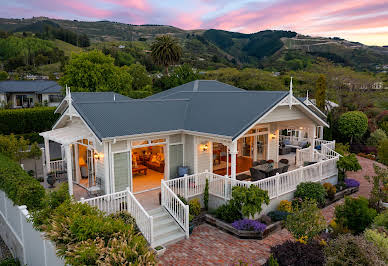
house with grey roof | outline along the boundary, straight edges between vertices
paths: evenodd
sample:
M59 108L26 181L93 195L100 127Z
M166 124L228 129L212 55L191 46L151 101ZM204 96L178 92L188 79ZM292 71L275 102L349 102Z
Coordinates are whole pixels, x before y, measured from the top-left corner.
M294 96L291 83L289 91L248 91L213 80L196 80L142 99L134 99L112 92L82 93L66 90L66 95L56 110L61 116L50 131L39 133L45 140L45 160L46 182L55 178L68 180L70 193L76 198L109 213L124 209L128 210L137 219L140 230L153 247L188 236L188 207L182 203L178 195L187 199L203 195L205 183L209 182L209 204L214 207L230 199L232 186L246 186L255 185L268 191L271 200L288 199L301 181L336 182L337 174L336 162L340 156L334 150L335 142L321 139L323 127L328 127L325 115L310 107L305 101ZM50 160L49 141L61 143L63 153L62 160Z
M52 106L57 106L63 99L61 86L57 82L53 81L45 80L30 80L26 81L0 81L0 105L8 105L12 108L27 108L34 107L38 103L43 105Z

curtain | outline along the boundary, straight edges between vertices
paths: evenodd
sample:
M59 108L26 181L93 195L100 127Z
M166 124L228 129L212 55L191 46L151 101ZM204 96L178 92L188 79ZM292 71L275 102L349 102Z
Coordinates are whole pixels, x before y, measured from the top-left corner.
M119 192L124 190L128 187L130 187L130 167L129 152L124 152L120 153L114 153L113 158L114 156L114 184L115 192Z

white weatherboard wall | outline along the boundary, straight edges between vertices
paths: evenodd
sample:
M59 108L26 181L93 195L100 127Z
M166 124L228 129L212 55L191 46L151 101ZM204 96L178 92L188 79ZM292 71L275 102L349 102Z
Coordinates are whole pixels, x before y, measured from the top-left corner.
M207 171L212 171L210 163L212 163L212 152L211 143L209 140L202 138L197 137L196 140L197 158L197 173L201 173ZM206 152L201 149L201 145L207 145L208 149Z
M0 192L0 235L10 250L14 257L18 258L22 265L35 266L49 266L64 265L64 261L56 255L56 250L54 245L50 240L45 240L42 233L34 229L32 223L28 222L29 215L25 206L18 206L13 204L13 203L1 189Z

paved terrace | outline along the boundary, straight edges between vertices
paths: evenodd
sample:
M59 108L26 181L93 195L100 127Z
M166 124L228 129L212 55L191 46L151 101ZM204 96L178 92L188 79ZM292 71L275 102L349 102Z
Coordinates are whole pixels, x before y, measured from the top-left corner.
M193 229L193 233L189 239L180 241L167 247L165 254L159 258L161 265L229 265L236 264L240 261L255 265L260 265L265 263L270 254L270 247L276 245L280 244L287 240L292 238L291 234L285 229L277 232L262 240L247 240L239 239L207 224L203 224ZM352 196L362 195L368 198L371 186L364 178L365 175L374 175L373 161L361 157L357 157L363 169L357 172L349 172L347 177L357 179L360 183L360 191ZM333 218L335 205L343 203L343 199L323 209L322 212L328 222Z

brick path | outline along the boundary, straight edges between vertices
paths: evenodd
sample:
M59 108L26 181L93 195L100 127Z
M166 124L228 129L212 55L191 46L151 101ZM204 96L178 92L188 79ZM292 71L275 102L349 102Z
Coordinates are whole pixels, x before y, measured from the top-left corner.
M189 239L180 241L167 247L165 254L159 258L161 265L229 265L238 264L239 261L244 261L254 265L259 265L264 263L270 254L270 247L281 243L288 239L292 238L289 232L285 229L277 232L262 240L242 240L220 230L207 224L203 224L195 228L193 233ZM357 179L360 183L360 189L358 193L354 194L356 196L360 195L368 197L371 185L364 179L364 175L374 175L373 165L374 161L360 157L358 157L360 163L363 169L357 172L349 172L347 177ZM340 200L334 204L323 209L322 213L329 222L333 216L335 205L341 204L344 200Z

